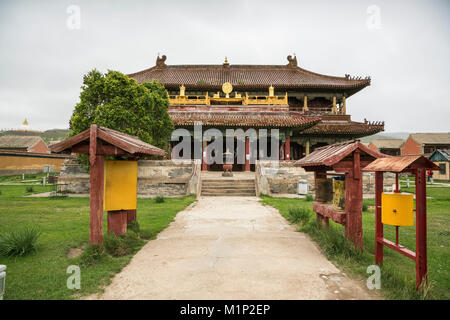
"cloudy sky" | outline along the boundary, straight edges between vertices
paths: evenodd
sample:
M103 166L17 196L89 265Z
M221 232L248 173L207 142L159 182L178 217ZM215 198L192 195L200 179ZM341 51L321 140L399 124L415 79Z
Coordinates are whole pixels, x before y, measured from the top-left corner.
M128 74L154 66L158 52L167 55L167 64L221 64L226 56L231 64L287 64L286 55L296 53L300 67L316 72L340 76L347 74L372 77L372 85L348 99L347 109L353 120L385 120L385 131L433 132L450 131L449 62L450 1L363 1L232 1L195 0L185 1L83 1L79 0L63 1L0 1L0 129L18 127L26 117L33 129L67 128L70 116L79 96L83 74L94 68L104 71L111 68Z

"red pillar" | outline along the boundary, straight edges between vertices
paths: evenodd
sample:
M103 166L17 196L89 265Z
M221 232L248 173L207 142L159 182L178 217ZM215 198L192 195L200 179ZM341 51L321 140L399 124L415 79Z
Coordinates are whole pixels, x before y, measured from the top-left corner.
M245 162L244 171L250 171L250 150L249 137L245 137Z
M426 241L427 243L426 220L426 185L425 168L419 168L416 172L416 219L416 278L417 288L419 288L423 281L427 281L427 248Z
M381 213L381 197L383 190L383 172L375 172L375 221L376 219L375 228L375 260L376 264L382 264L383 260L383 245L382 241L384 237L383 231L383 227Z
M286 136L285 141L285 160L288 161L290 160L290 136Z
M90 144L89 153L91 169L90 170L90 245L97 244L102 245L103 235L103 210L104 176L104 157L100 155L97 155L97 125L91 125L90 134Z
M207 145L206 141L203 141L202 156L202 171L207 171L207 158L206 154L207 150L205 149L207 149Z
M117 235L124 234L127 230L127 210L116 210L112 211L108 211L107 221L108 225L108 232L111 232Z
M126 210L127 212L127 224L128 224L133 221L136 221L137 219L137 210L135 209L133 210Z

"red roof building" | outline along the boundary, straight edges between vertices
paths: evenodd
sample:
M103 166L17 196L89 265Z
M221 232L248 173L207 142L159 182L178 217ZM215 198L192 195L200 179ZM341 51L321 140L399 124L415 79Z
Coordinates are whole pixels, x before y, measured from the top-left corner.
M346 99L369 85L371 81L370 77L331 76L315 73L299 67L296 57L288 56L286 65L231 65L226 58L224 63L219 65L168 65L166 56L157 57L156 65L148 69L127 75L139 83L157 80L167 89L170 103L169 112L176 128L185 128L191 131L195 123L201 123L204 128L212 127L221 129L228 128L276 128L280 130L280 141L282 145L281 160L300 159L318 147L374 134L384 130L384 122L354 122L347 112Z

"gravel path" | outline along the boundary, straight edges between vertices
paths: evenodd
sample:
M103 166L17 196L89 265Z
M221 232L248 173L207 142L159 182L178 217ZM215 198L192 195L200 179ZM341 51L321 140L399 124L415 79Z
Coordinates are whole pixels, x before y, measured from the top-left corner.
M369 299L373 297L364 287L365 283L350 279L325 258L308 236L295 230L275 209L261 205L256 197L204 197L177 215L175 221L158 236L156 240L148 242L133 258L129 265L117 274L102 296L93 295L86 299Z

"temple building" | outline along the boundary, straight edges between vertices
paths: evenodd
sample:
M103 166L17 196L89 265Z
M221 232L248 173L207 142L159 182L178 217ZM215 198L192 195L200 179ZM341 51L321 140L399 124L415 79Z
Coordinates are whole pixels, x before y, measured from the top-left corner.
M226 58L223 64L215 65L166 65L166 56L156 58L156 65L148 69L128 75L139 83L156 79L164 86L168 92L170 106L168 111L176 128L184 128L192 131L196 123L201 122L203 130L214 128L221 130L232 128L246 130L250 128L279 129L279 159L287 161L300 159L318 147L342 141L368 136L384 130L384 122L353 122L349 113L348 98L370 85L370 77L363 78L350 76L338 77L319 74L304 69L298 66L297 57L287 56L288 63L284 65L231 65ZM254 170L254 166L247 162L249 138L245 139L246 160L244 165L234 165L232 170ZM204 164L203 169L220 170L219 166ZM259 153L255 152L254 159L259 159ZM205 151L208 143L203 142Z

